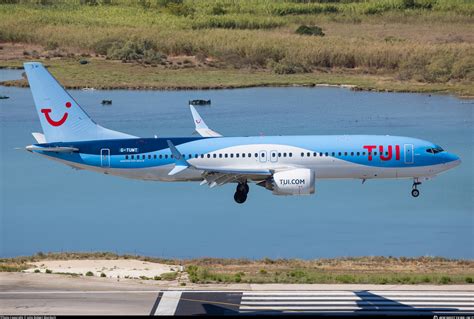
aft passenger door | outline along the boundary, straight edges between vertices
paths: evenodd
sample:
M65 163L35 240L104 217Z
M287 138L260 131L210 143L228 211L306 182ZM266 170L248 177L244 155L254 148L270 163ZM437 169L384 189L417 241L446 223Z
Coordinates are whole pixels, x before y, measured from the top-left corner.
M101 149L100 157L101 159L101 167L109 168L110 166L110 149Z

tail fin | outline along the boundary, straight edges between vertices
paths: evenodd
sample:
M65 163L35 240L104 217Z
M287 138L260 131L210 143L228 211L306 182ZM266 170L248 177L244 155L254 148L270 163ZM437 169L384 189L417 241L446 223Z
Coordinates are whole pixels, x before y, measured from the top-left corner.
M24 68L27 75L33 97L43 130L45 138L47 142L62 142L107 139L133 138L134 136L119 132L107 129L95 123L69 94L64 89L59 83L46 69L41 63L35 62L24 63Z

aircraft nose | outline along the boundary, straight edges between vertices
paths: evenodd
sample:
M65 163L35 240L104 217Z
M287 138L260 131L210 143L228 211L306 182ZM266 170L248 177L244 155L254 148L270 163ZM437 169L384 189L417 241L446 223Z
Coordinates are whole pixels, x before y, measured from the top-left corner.
M448 153L447 156L446 161L447 159L446 164L447 164L452 167L455 167L460 165L461 164L461 160L460 157L454 154L450 153Z

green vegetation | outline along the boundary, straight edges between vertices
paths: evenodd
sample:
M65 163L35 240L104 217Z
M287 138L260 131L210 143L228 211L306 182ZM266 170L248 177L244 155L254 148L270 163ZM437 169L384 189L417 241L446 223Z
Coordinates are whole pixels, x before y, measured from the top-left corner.
M317 80L332 75L339 77L339 84L369 80L374 84L360 87L385 89L384 82L391 82L388 86L412 88L412 82L428 91L454 92L463 95L474 95L472 83L474 79L474 51L472 31L474 3L468 0L366 0L299 1L207 0L200 1L184 0L56 0L0 0L0 42L11 42L27 44L14 60L80 58L89 57L114 60L155 67L159 71L143 70L154 73L169 71L205 75L207 71L222 71L224 81L240 87L245 86L277 83L298 84L298 78L287 75L310 75ZM104 87L115 79L114 73L105 80L103 73L89 73ZM266 76L264 81L244 81L247 74L258 70ZM184 57L193 63L175 62L174 57ZM231 78L237 70L246 75L239 79ZM221 82L214 78L209 86L216 86ZM0 51L0 66L7 60L1 58L5 48ZM150 87L161 87L152 79ZM142 87L139 81L133 81L134 87ZM281 75L283 79L272 80L275 75ZM175 84L169 83L163 87L172 88ZM305 36L315 34L324 36Z
M266 259L249 263L245 260L241 263L237 261L226 263L219 259L213 262L198 260L186 267L190 281L195 283L310 283L381 284L459 284L472 283L472 278L466 275L471 274L473 262L461 260L455 261L442 258L428 257L412 258L361 257L355 258L320 259L311 261L295 260L276 260Z
M161 280L172 281L172 280L176 280L176 279L178 275L178 273L176 272L169 272L165 273L162 273L160 277L161 277Z
M101 277L105 278L106 277L107 277L105 273L101 273L100 276Z
M192 283L339 283L405 284L472 284L474 275L474 260L452 259L437 257L400 258L390 257L358 257L306 260L292 259L275 259L265 258L261 260L237 259L203 258L187 260L173 260L131 255L121 255L105 252L96 253L43 253L28 257L21 257L0 259L0 270L16 272L35 267L26 263L44 260L98 259L134 259L151 262L163 262L184 265L189 279ZM176 280L180 274L179 272L170 272L157 276L152 277L140 276L141 280L162 280L169 281ZM93 272L89 271L85 276L94 276ZM63 273L74 276L79 274Z
M52 273L52 270L48 269L47 270L46 268L45 273L50 274Z

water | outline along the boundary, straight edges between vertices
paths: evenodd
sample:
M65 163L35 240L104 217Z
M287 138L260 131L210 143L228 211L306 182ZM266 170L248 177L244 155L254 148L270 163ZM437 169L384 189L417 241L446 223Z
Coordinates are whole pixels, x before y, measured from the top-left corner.
M210 127L227 136L249 135L344 134L383 134L413 136L434 142L462 157L462 165L422 185L420 198L415 199L410 196L411 180L368 181L363 185L357 180L316 181L317 195L307 197L276 197L265 189L252 185L248 200L243 206L233 202L234 184L210 189L197 183L166 183L129 180L85 171L78 171L16 148L35 143L30 132L41 132L30 91L25 89L0 87L0 95L11 96L9 100L0 100L1 174L0 256L13 256L52 251L110 251L168 257L182 257L308 258L364 255L407 256L431 255L458 258L474 258L473 143L473 101L440 95L357 92L335 88L264 88L206 91L70 91L73 96L97 122L107 127L139 136L189 136L195 128L186 102L191 99L212 99L212 107L198 107ZM101 99L113 99L113 106L100 106Z

